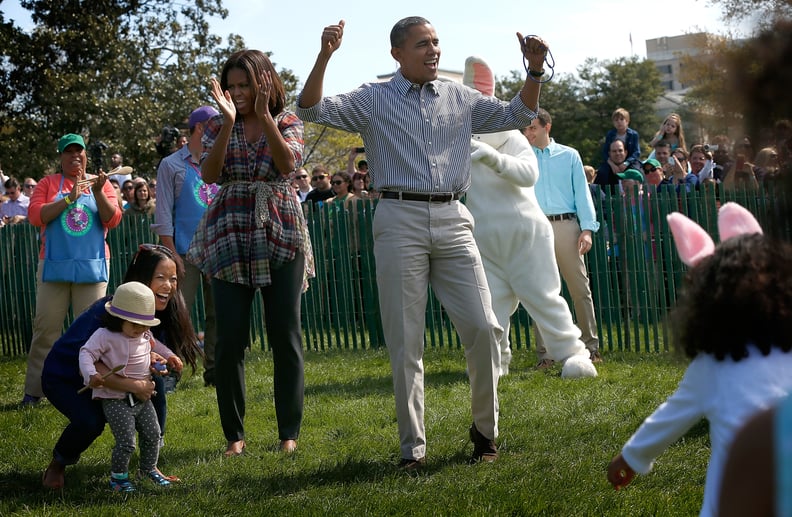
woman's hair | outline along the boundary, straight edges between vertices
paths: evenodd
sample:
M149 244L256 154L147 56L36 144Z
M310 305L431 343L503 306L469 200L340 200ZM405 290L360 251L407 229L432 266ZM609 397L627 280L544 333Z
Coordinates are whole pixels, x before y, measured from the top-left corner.
M764 147L756 155L754 161L754 167L762 168L769 172L774 171L778 168L777 153L774 147Z
M718 361L729 357L736 361L748 356L748 345L753 344L766 356L773 347L788 352L792 347L792 259L792 245L760 234L747 234L728 239L716 247L713 255L703 259L688 271L684 290L671 316L677 342L690 359L701 353L713 354Z
M151 199L151 194L147 182L139 182L135 184L133 202L138 208L145 208L147 204ZM138 191L145 187L147 190L147 197L142 206L138 199Z
M176 289L164 310L156 312L156 316L161 322L157 329L161 329L164 334L164 343L175 353L185 360L195 372L196 364L196 359L203 354L197 344L198 339L193 328L189 313L180 290ZM151 248L142 248L137 252L124 277L123 283L135 281L150 285L157 267L161 261L174 259L168 250L161 246Z
M235 52L226 60L221 73L221 88L225 91L228 87L228 74L231 69L239 69L245 72L252 92L254 103L260 87L259 79L266 71L270 72L272 84L269 101L269 113L274 117L283 111L286 105L286 95L284 86L282 81L267 55L259 50L246 49Z
M351 190L352 180L352 178L348 172L344 171L340 171L333 174L331 179L336 177L338 176L339 177L348 185L348 189Z

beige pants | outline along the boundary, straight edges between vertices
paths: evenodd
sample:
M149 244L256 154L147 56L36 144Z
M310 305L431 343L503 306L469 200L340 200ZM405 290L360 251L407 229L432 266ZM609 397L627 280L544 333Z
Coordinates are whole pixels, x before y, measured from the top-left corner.
M90 284L82 284L62 282L43 282L42 277L44 259L39 261L37 273L36 307L31 344L27 359L27 367L25 385L25 394L37 397L44 397L41 385L41 375L45 359L54 343L62 334L65 320L69 307L72 307L75 318L97 300L106 295L107 283L103 282Z
M554 244L555 254L561 276L566 284L572 299L577 326L581 329L581 340L590 352L599 350L599 342L596 321L588 275L583 256L578 253L578 241L581 231L579 224L574 218L570 220L551 221L554 235ZM540 332L535 332L537 340L537 354L541 360L548 356Z
M378 204L373 225L374 248L382 323L391 363L402 459L418 459L426 455L426 440L424 422L424 369L422 359L424 348L425 314L429 284L449 315L464 345L471 388L472 419L480 433L491 440L498 436L498 400L497 396L499 344L502 332L491 306L491 300L481 259L472 234L473 220L467 208L460 202L436 203L382 199Z
M197 296L199 286L202 286L204 299L204 321L202 327L204 331L204 366L205 370L214 370L214 365L216 338L216 323L214 301L211 287L211 283L195 265L187 261L184 255L182 256L185 272L183 280L180 283L180 290L184 298L187 309L191 312Z

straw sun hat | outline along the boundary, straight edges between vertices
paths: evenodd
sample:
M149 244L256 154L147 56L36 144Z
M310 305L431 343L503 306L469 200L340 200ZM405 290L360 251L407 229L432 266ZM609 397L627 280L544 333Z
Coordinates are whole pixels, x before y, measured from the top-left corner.
M129 282L121 285L117 288L112 299L105 304L105 308L108 313L129 322L149 327L159 326L160 320L155 317L155 298L153 293L149 287L139 282Z

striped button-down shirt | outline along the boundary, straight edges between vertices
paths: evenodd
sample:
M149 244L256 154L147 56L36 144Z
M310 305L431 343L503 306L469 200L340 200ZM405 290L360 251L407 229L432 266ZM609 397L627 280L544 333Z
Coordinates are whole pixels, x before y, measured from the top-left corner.
M365 84L349 93L326 97L313 107L297 108L297 115L304 120L360 134L364 142L371 180L376 189L426 193L465 192L470 184L470 140L473 133L487 133L527 127L537 114L527 108L518 95L509 103L482 94L458 83L437 80L421 85L413 84L397 72L389 82Z

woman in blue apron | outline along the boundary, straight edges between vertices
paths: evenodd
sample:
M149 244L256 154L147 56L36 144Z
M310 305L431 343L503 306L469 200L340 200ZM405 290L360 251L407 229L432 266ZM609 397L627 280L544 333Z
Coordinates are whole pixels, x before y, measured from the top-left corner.
M37 275L36 312L33 324L33 335L28 356L23 406L35 404L44 396L41 386L41 372L44 360L53 344L60 336L70 305L76 316L106 293L109 264L109 249L105 241L107 230L118 225L122 216L114 189L101 170L97 176L86 176L87 157L83 137L75 134L67 134L60 139L58 145L61 172L46 176L40 181L31 198L28 218L33 225L41 227L41 247Z

